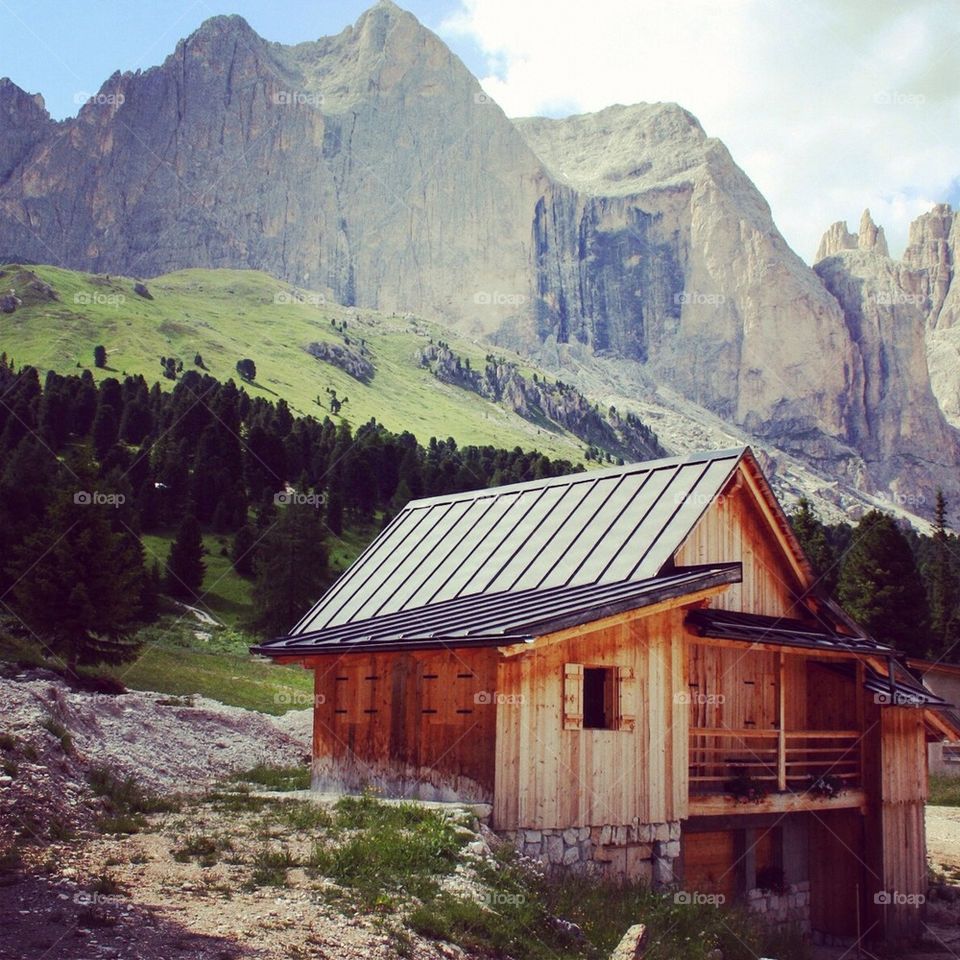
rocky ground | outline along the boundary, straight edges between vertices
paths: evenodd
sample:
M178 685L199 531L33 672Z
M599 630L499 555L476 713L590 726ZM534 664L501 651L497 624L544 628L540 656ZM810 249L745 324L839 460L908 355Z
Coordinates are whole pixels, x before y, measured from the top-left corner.
M213 960L325 958L388 960L402 956L428 960L467 954L399 931L388 912L359 908L343 898L341 890L310 865L317 837L329 828L333 798L311 799L301 791L280 794L225 780L235 770L247 770L262 762L295 766L305 760L309 738L309 711L295 711L278 718L195 698L181 699L140 692L112 695L73 691L51 673L0 670L0 960L97 960L168 960L173 957ZM951 886L938 888L928 904L928 926L923 949L903 956L913 960L960 957L960 900ZM926 826L932 866L951 885L960 877L960 808L930 807ZM139 777L157 803L131 814L121 788L95 789L89 775L100 766ZM485 837L472 835L465 863L448 880L460 895L471 888L470 857L488 853ZM820 950L815 960L849 960L856 951Z

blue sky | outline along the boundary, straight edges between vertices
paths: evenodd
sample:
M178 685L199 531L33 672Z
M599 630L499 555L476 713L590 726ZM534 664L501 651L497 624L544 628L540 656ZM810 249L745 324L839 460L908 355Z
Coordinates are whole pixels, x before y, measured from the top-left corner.
M795 251L809 262L826 227L843 219L855 230L864 207L885 230L894 255L902 252L910 222L936 202L960 202L960 24L955 0L708 0L399 0L450 45L509 116L552 115L598 110L612 103L675 101L694 113L708 134L721 139L770 204L774 219ZM236 12L267 40L295 43L337 33L355 20L374 0L88 0L0 0L0 72L31 93L42 93L53 117L75 115L81 96L95 92L114 70L145 68L159 63L209 16Z

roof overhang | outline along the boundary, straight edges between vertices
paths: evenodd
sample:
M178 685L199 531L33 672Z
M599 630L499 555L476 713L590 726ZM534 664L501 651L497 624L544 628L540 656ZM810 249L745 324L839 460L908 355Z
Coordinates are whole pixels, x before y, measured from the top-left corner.
M688 597L692 603L705 591L718 591L743 579L740 562L681 568L647 580L471 596L322 630L280 637L250 648L252 653L285 660L324 655L334 655L493 646L506 647L531 643L538 638L629 612Z
M867 654L875 656L887 656L893 653L891 649L883 646L867 636L840 633L822 623L785 617L776 617L715 609L698 609L688 612L686 623L691 632L702 637L754 644L758 643L783 647L797 647L832 653Z

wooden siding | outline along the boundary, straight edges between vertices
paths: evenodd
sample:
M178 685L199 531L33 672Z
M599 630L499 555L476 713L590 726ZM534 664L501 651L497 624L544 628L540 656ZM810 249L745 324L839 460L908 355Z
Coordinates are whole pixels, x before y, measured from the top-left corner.
M399 653L316 658L306 664L315 669L315 703L313 736L314 784L318 789L356 791L368 786L380 788L388 795L492 802L494 774L494 735L496 723L496 653L495 649L433 653Z
M738 849L738 831L732 830L683 832L681 873L683 890L689 893L716 894L723 895L725 903L732 904L740 891L740 875L743 870L743 851Z
M859 909L861 918L861 930L865 936L869 936L865 913L867 899L865 887L867 872L865 862L864 839L864 819L859 812L851 810L810 814L808 822L808 856L811 899L810 907L812 928L819 932L846 938L854 937L858 934L857 914Z
M712 605L718 608L773 616L798 615L797 600L803 590L780 542L768 524L750 489L737 473L721 495L710 503L706 511L674 556L677 566L724 562L742 562L743 578L741 584L735 584L714 600Z
M903 897L914 898L926 894L927 882L924 808L927 796L926 741L922 710L888 707L880 710L883 747L880 776L882 845L884 850L883 873L883 890L891 896L892 903L883 908L885 935L895 940L913 937L920 931L922 907L914 902L904 902Z
M663 822L686 817L688 708L681 694L686 693L682 608L651 616L628 619L506 659L500 664L497 688L505 697L497 712L496 778L494 824L497 829L554 828ZM570 686L570 664L618 667L621 680L633 670L634 721L611 730L570 728L572 713L565 713L565 688Z

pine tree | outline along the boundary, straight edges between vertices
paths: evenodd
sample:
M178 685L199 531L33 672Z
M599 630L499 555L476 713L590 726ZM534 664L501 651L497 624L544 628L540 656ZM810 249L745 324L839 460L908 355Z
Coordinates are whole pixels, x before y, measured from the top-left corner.
M81 665L124 662L135 657L141 645L130 636L138 614L140 589L144 575L140 541L110 529L109 507L87 502L74 502L73 491L62 494L52 505L39 528L14 552L13 571L17 580L12 592L14 610L33 633L40 637L52 651L63 658L71 674ZM82 476L88 491L93 489L91 472Z
M947 506L942 490L937 490L935 506L932 556L928 574L931 636L934 654L945 655L949 653L957 638L957 600L958 586L953 567L946 521Z
M281 510L279 520L267 533L257 550L256 577L252 592L256 625L268 635L278 635L291 628L321 594L327 582L327 553L323 539L323 527L316 509L307 505L292 505Z
M189 515L182 522L170 550L166 566L165 589L170 595L187 600L196 599L202 587L206 566L203 559L204 551L200 525L195 516Z
M796 510L789 517L794 532L817 575L819 583L828 594L833 594L836 588L838 566L835 557L827 539L825 526L814 513L809 500L804 497L799 500Z
M94 453L98 461L102 461L110 449L116 442L118 438L118 425L116 413L111 405L101 403L98 407L92 430L92 440Z
M838 598L847 611L872 635L881 642L890 645L911 656L924 657L929 645L929 615L924 588L908 542L892 517L878 511L871 511L863 517L855 530L851 545L845 555L838 583Z

